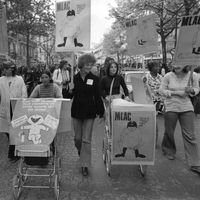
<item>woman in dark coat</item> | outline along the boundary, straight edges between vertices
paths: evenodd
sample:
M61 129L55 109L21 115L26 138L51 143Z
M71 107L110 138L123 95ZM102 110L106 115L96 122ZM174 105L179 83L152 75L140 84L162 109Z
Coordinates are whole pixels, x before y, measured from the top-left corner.
M91 73L90 71L96 61L95 57L91 54L85 54L80 56L78 62L78 67L80 70L74 77L74 82L73 95L72 93L73 98L71 111L71 115L73 119L73 123L75 135L74 142L75 140L75 147L77 148L80 158L80 162L83 176L88 176L88 168L91 163L91 143L93 127L94 121L97 116L103 117L104 111L103 103L100 96L99 91L99 78Z

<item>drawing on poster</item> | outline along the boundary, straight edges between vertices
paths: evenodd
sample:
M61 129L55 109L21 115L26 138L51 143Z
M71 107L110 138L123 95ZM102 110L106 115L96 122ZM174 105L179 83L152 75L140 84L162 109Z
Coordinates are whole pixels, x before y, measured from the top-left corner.
M115 154L115 157L125 157L127 151L130 151L136 159L137 158L146 158L146 156L140 152L141 147L144 145L143 142L142 135L140 130L140 126L144 125L142 124L137 124L137 122L135 121L128 121L127 125L126 126L122 131L120 135L120 139L118 141L119 148L123 151L119 152L121 153Z
M42 124L44 121L43 117L41 115L35 114L36 115L32 115L29 117L27 123L28 121L29 125L23 126L21 126L21 129L28 129L29 131L28 140L32 141L35 144L40 144L42 143L41 138L41 130L48 131L49 129L50 128L46 127ZM23 137L23 134L21 134L21 137Z
M80 42L78 42L78 37L81 32L80 24L79 19L76 15L75 10L71 9L66 12L66 16L64 20L63 18L63 23L61 27L60 28L59 32L60 36L63 40L63 43L58 44L57 47L64 47L68 42L69 40L69 43L73 43L74 45L74 47L83 47L83 44Z

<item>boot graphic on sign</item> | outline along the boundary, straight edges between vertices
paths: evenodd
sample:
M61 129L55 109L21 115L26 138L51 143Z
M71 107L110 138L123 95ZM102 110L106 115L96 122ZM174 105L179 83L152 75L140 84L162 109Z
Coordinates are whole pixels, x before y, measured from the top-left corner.
M119 146L121 149L122 150L121 153L115 154L115 157L125 157L126 154L128 150L130 150L136 158L143 158L147 157L145 155L140 153L140 149L142 145L142 139L140 131L138 129L137 123L134 121L129 121L127 124L127 125L126 129L124 129L120 136L119 145Z
M70 45L76 47L83 47L84 45L78 41L78 36L79 36L81 31L79 19L76 17L75 10L71 9L73 10L68 10L66 14L66 19L65 17L64 22L61 26L61 29L59 31L60 37L62 38L62 42L57 45L57 47L61 47L70 46Z

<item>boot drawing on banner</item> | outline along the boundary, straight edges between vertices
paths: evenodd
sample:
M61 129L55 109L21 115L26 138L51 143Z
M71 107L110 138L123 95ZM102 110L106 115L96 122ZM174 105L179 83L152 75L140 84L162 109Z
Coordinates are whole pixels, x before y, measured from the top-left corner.
M145 158L146 156L142 154L140 154L138 149L135 150L135 155L137 159L138 157L141 158Z
M115 157L125 157L125 156L127 149L125 146L122 150L122 153L120 154L116 154Z
M75 47L79 46L77 47L83 47L83 44L78 42L76 37L75 39L74 37L74 43Z
M66 43L67 39L67 37L64 37L63 39L63 43L57 45L57 47L64 47Z

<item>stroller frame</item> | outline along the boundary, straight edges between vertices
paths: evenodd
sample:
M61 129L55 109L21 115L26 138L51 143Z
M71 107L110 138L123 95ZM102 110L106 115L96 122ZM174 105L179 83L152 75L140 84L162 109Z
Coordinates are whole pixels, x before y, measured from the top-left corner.
M59 193L61 174L61 160L57 155L57 149L55 144L55 153L53 154L48 146L49 145L40 145L41 149L37 150L29 149L29 145L18 145L20 146L16 146L16 148L15 152L16 156L20 156L20 161L18 167L17 173L13 178L13 196L15 200L19 200L23 188L39 188L50 189L52 188L54 190L55 198L57 200L59 199ZM30 165L25 163L25 157L27 156L32 157L34 154L34 157L49 157L48 164L45 166ZM44 178L48 178L48 185L32 185L28 184L28 181L29 177ZM44 172L41 174L39 174L34 171L41 172L39 173ZM55 136L54 142L56 143L56 138Z
M106 167L106 171L109 177L110 175L111 177L111 173L112 165L116 164L111 162L112 143L113 138L112 133L112 120L111 103L111 97L110 95L110 100L107 107L104 101L104 107L107 113L106 117L105 118L105 125L103 141L102 146L102 154L104 163ZM145 177L147 172L147 165L145 165L139 164L139 169L142 176L143 177Z

